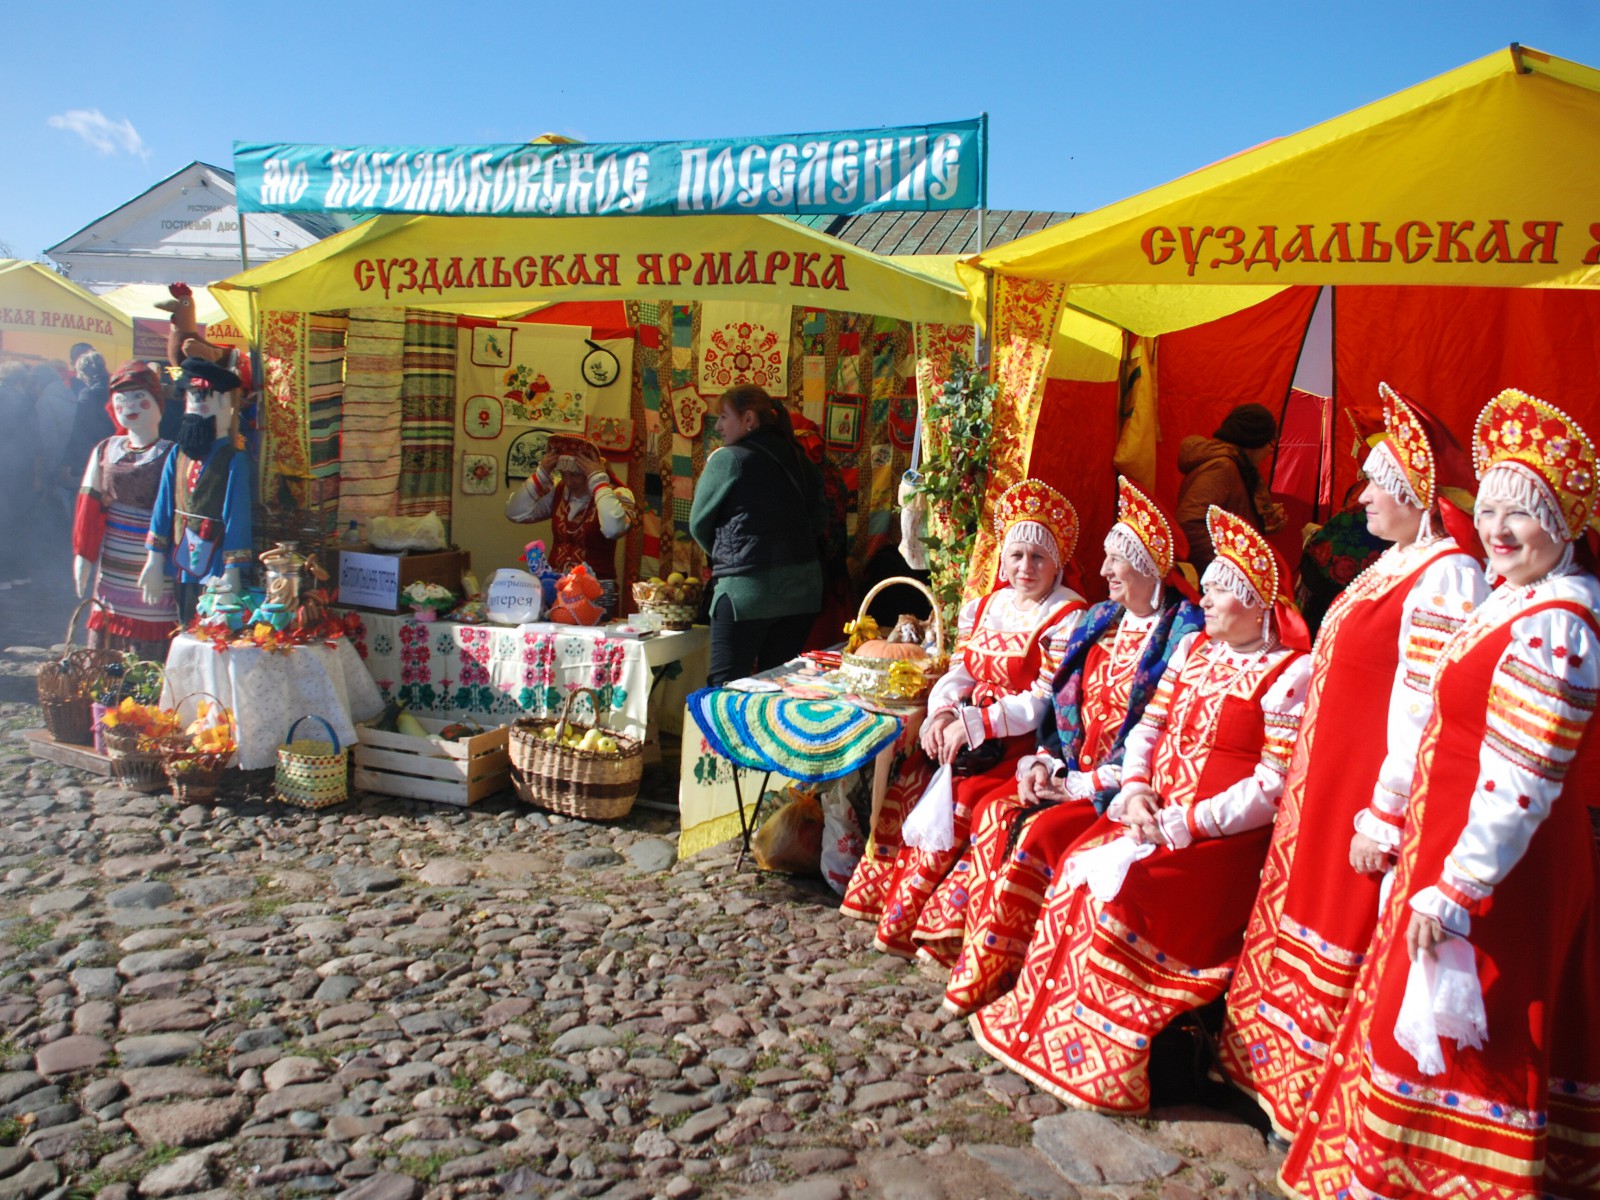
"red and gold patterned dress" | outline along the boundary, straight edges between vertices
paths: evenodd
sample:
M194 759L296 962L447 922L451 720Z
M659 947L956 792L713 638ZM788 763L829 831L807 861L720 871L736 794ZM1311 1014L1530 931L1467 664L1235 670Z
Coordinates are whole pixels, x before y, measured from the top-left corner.
M1394 883L1376 937L1280 1178L1288 1189L1324 1200L1522 1200L1600 1196L1600 1038L1593 1027L1600 1008L1600 867L1587 808L1600 802L1600 744L1590 731L1600 680L1600 583L1570 568L1532 586L1501 585L1444 649L1433 686L1434 712L1424 735ZM1395 1026L1410 972L1405 933L1414 910L1436 917L1472 947L1487 1018L1487 1039L1476 1049L1442 1038L1444 1071L1428 1076L1396 1039Z
M994 790L1014 788L1015 765L1023 754L1033 750L1035 731L1050 702L1052 681L1066 642L1087 607L1083 599L1070 589L1060 585L1036 605L1020 602L1008 586L964 606L959 619L961 651L929 697L928 717L956 709L973 748L998 740L1006 747L1003 757L988 771L955 779L955 847L942 853L919 850L899 843L899 825L921 795L933 772L924 755L912 754L911 767L888 791L874 822L872 840L847 889L841 909L848 915L878 922L877 944L881 950L909 957L914 953L911 935L930 896L965 851L974 804Z
M930 909L944 910L943 928L961 931L945 997L946 1010L961 1016L998 998L1015 983L1059 858L1100 816L1089 799L1093 792L1118 785L1122 767L1102 764L1112 749L1126 717L1136 669L1162 614L1159 609L1142 618L1125 611L1088 651L1083 667L1082 702L1083 739L1078 761L1083 782L1080 793L1031 816L1013 847L1010 829L1026 805L1013 787L980 805L968 856L970 877L964 911L948 898L949 880L938 889ZM941 961L947 950L931 943L935 929L925 916L917 935L920 950ZM1029 755L1017 764L1019 775L1036 762L1062 766L1048 755Z
M1439 651L1489 592L1481 567L1448 537L1389 549L1333 602L1314 648L1310 697L1237 972L1232 980L1219 1050L1222 1068L1233 1082L1256 1098L1281 1136L1293 1137L1378 922L1380 876L1357 875L1348 861L1353 826L1382 844L1397 848L1421 733L1432 711L1431 682Z
M1171 1020L1222 995L1239 950L1303 706L1310 665L1303 652L1282 648L1241 653L1198 632L1181 642L1138 728L1126 740L1124 783L1147 782L1166 808L1182 805L1194 842L1178 850L1162 846L1132 866L1114 900L1101 903L1084 886L1052 888L1014 990L970 1018L974 1038L999 1061L1071 1105L1109 1113L1140 1114L1149 1106L1148 1060L1151 1041ZM1127 835L1115 805L1069 850L1069 855Z

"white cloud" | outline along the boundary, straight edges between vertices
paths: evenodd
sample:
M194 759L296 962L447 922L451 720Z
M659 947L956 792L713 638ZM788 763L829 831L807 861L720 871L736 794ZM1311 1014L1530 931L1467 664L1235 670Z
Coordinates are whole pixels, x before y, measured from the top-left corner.
M121 151L145 159L150 158L150 151L129 119L113 121L97 109L74 109L48 118L46 124L75 134L103 154L111 155Z

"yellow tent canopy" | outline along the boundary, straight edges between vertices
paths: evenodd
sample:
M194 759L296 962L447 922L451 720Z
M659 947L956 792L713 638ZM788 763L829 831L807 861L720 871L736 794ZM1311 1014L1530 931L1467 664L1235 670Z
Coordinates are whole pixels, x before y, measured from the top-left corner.
M1600 225L1596 225L1594 167L1600 160L1600 71L1516 45L1299 133L1266 143L1148 191L963 261L962 279L981 296L984 272L1068 283L1067 304L1148 336L1201 323L1265 300L1286 286L1367 284L1576 287L1600 286Z
M131 318L146 318L166 321L170 314L156 307L157 303L170 298L170 292L164 284L127 284L104 294L101 299ZM228 319L226 312L205 287L192 285L196 321L201 324L208 325Z
M113 369L132 355L132 323L125 314L40 263L0 258L0 354L66 361L74 343L89 343Z
M255 310L324 311L358 307L401 307L506 319L564 301L647 299L760 301L884 315L907 320L950 324L970 321L966 298L959 288L790 221L763 216L538 218L402 216L379 216L304 249L212 285L212 294L242 328L250 328L252 293Z

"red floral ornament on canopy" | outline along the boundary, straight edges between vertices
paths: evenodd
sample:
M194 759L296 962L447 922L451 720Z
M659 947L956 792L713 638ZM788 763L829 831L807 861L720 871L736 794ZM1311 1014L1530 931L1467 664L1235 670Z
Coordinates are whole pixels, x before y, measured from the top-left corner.
M758 322L740 321L723 326L710 332L702 358L701 386L724 389L744 384L754 384L772 392L787 391L787 380L782 378L784 357L779 333Z
M1590 527L1600 528L1596 521L1597 453L1589 436L1572 418L1558 408L1515 389L1505 389L1485 406L1475 424L1472 447L1473 463L1480 480L1491 468L1512 463L1536 477L1550 492L1561 513L1570 538L1576 540Z

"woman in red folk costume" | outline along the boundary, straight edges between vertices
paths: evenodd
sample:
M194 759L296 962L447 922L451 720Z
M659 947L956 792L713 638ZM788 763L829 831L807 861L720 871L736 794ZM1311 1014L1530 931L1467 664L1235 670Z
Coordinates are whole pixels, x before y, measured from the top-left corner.
M1173 1018L1222 996L1240 948L1303 707L1309 671L1304 625L1287 597L1287 570L1263 536L1241 519L1212 505L1208 529L1216 554L1203 579L1205 630L1184 637L1125 749L1121 790L1101 818L1066 852L1014 989L970 1018L974 1036L996 1059L1074 1107L1136 1115L1149 1107L1150 1043Z
M1600 683L1600 582L1574 562L1575 543L1596 528L1597 456L1591 439L1561 410L1511 389L1491 400L1476 422L1472 451L1480 480L1475 519L1496 588L1442 649L1433 682L1433 711L1421 741L1397 866L1380 924L1281 1175L1284 1186L1307 1196L1361 1200L1496 1200L1600 1197L1600 952L1599 865L1588 809L1600 800L1592 716Z
M506 505L506 518L518 523L552 522L551 567L564 574L582 562L606 589L607 612L616 610L616 540L625 536L638 519L635 496L608 471L594 442L574 435L552 435L548 451L524 486L513 493Z
M1014 788L1015 762L1034 747L1034 732L1050 701L1052 681L1065 644L1087 607L1081 596L1061 583L1062 569L1075 550L1078 528L1074 507L1052 488L1032 479L1009 487L997 502L993 525L1001 543L1000 568L1003 584L982 599L964 604L959 617L959 652L931 693L919 741L929 761L954 767L954 844L950 850L931 851L898 844L904 792L891 787L873 827L873 842L856 871L842 906L845 914L878 921L877 946L887 952L909 957L915 954L911 936L928 898L965 851L974 804L993 790ZM929 776L923 764L913 764L904 772L918 782Z
M1070 639L1054 684L1054 701L1039 725L1037 750L1019 762L1014 786L982 803L974 819L968 871L953 870L925 912L918 933L919 951L941 961L950 950L924 941L935 913L945 914L943 927L956 931L955 958L944 1000L945 1012L960 1017L996 999L1012 986L1020 969L1058 859L1094 822L1120 788L1125 741L1141 718L1180 639L1203 626L1203 614L1184 597L1194 590L1175 567L1183 552L1182 535L1161 508L1127 479L1119 477L1119 516L1104 542L1105 560L1101 570L1111 598L1091 608Z
M1432 710L1431 683L1438 652L1489 592L1480 564L1466 549L1478 542L1459 503L1471 509L1472 468L1465 451L1432 415L1381 384L1385 428L1365 460L1366 487L1361 496L1371 533L1394 543L1332 603L1316 643L1309 700L1240 964L1229 992L1220 1063L1233 1082L1257 1098L1281 1138L1293 1137L1378 921L1380 884L1399 844L1419 741Z

